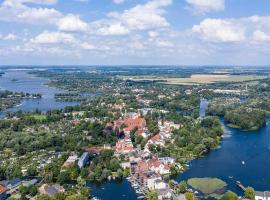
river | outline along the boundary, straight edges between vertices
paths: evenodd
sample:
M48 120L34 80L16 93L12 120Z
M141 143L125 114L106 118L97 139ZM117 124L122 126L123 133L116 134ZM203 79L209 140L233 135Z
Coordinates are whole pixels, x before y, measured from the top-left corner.
M0 90L7 90L16 92L33 93L38 93L42 94L42 99L23 99L20 105L6 110L5 112L0 112L0 118L5 116L6 112L12 112L20 110L27 111L33 111L37 109L42 111L46 111L56 109L61 109L67 106L71 106L79 104L77 102L62 102L54 100L54 95L57 93L61 93L62 91L58 89L46 86L48 85L45 84L49 81L47 79L36 77L28 73L30 71L14 70L9 70L4 72L6 73L0 78Z

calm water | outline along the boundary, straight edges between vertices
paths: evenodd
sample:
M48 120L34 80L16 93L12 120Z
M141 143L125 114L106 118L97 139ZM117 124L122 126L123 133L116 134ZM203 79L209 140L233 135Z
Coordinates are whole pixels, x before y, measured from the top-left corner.
M109 200L113 199L122 200L136 200L137 198L137 196L134 190L129 182L125 179L121 182L117 182L111 181L104 184L100 186L94 185L91 184L90 186L91 190L90 188L91 195L92 195L99 198L103 200Z
M16 92L34 93L38 93L42 94L42 99L24 99L21 105L7 110L6 112L13 112L18 110L29 111L33 111L37 108L42 111L46 111L54 109L60 109L70 105L77 105L79 102L59 102L55 101L54 97L55 93L61 92L61 90L49 87L45 85L48 81L47 79L35 77L32 75L27 73L27 71L7 71L0 79L0 88L3 90L8 90ZM0 117L3 117L5 114L5 112L0 112ZM16 82L11 80L16 79Z

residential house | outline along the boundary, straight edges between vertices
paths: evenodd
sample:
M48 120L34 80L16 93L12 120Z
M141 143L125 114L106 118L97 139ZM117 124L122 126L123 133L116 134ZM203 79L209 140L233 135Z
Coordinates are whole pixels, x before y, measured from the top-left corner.
M126 133L130 133L130 131L134 130L136 128L139 130L143 130L146 126L146 122L144 118L138 118L132 119L134 118L130 118L126 119L124 123L126 127L122 130Z
M156 158L154 158L148 161L148 163L149 169L161 175L170 174L170 169L168 164L163 163Z
M122 155L133 153L135 150L132 143L131 139L128 137L123 138L125 139L119 140L118 140L116 144L115 153L121 155L119 154L124 154Z
M158 200L169 199L171 199L173 195L173 192L168 188L164 189L157 190L158 196Z

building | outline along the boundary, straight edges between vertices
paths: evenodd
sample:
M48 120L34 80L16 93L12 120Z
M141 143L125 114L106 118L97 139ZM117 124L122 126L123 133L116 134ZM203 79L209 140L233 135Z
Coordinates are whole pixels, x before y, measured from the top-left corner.
M76 155L72 155L71 157L70 155L63 165L63 167L70 167L74 166L77 160L78 160L78 156Z
M157 190L158 196L158 200L169 199L171 199L173 195L172 191L170 189L166 188L167 189L163 189Z
M255 200L270 200L270 192L268 191L263 192L255 191Z
M117 141L116 146L115 153L118 154L129 154L134 152L135 150L133 146L132 141L131 142L130 138L126 137L124 139L120 140Z
M126 127L122 130L126 133L128 133L133 130L137 128L139 130L141 130L145 128L146 126L146 122L144 118L138 118L132 119L134 118L130 118L126 119L124 123Z
M89 154L86 152L84 152L80 158L78 162L79 169L80 168L84 168L87 164L89 162L90 158Z
M22 179L18 178L16 178L8 182L7 187L7 189L11 189L18 188L22 183Z
M33 179L31 180L23 183L24 188L25 187L29 187L38 183L38 180L37 179Z
M4 200L7 199L7 188L1 185L0 186L0 200Z
M50 185L44 184L39 188L39 192L42 194L47 195L51 197L58 193L63 192L65 192L65 190L62 186L58 185Z

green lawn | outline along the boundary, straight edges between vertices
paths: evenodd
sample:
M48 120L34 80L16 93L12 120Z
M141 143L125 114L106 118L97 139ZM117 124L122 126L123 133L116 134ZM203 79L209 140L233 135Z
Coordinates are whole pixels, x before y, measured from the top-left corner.
M221 189L228 185L223 181L219 179L215 178L190 178L187 183L193 188L200 191L205 194L211 194L220 189Z
M37 120L45 120L46 119L46 115L40 114L34 114L30 116L34 118Z

